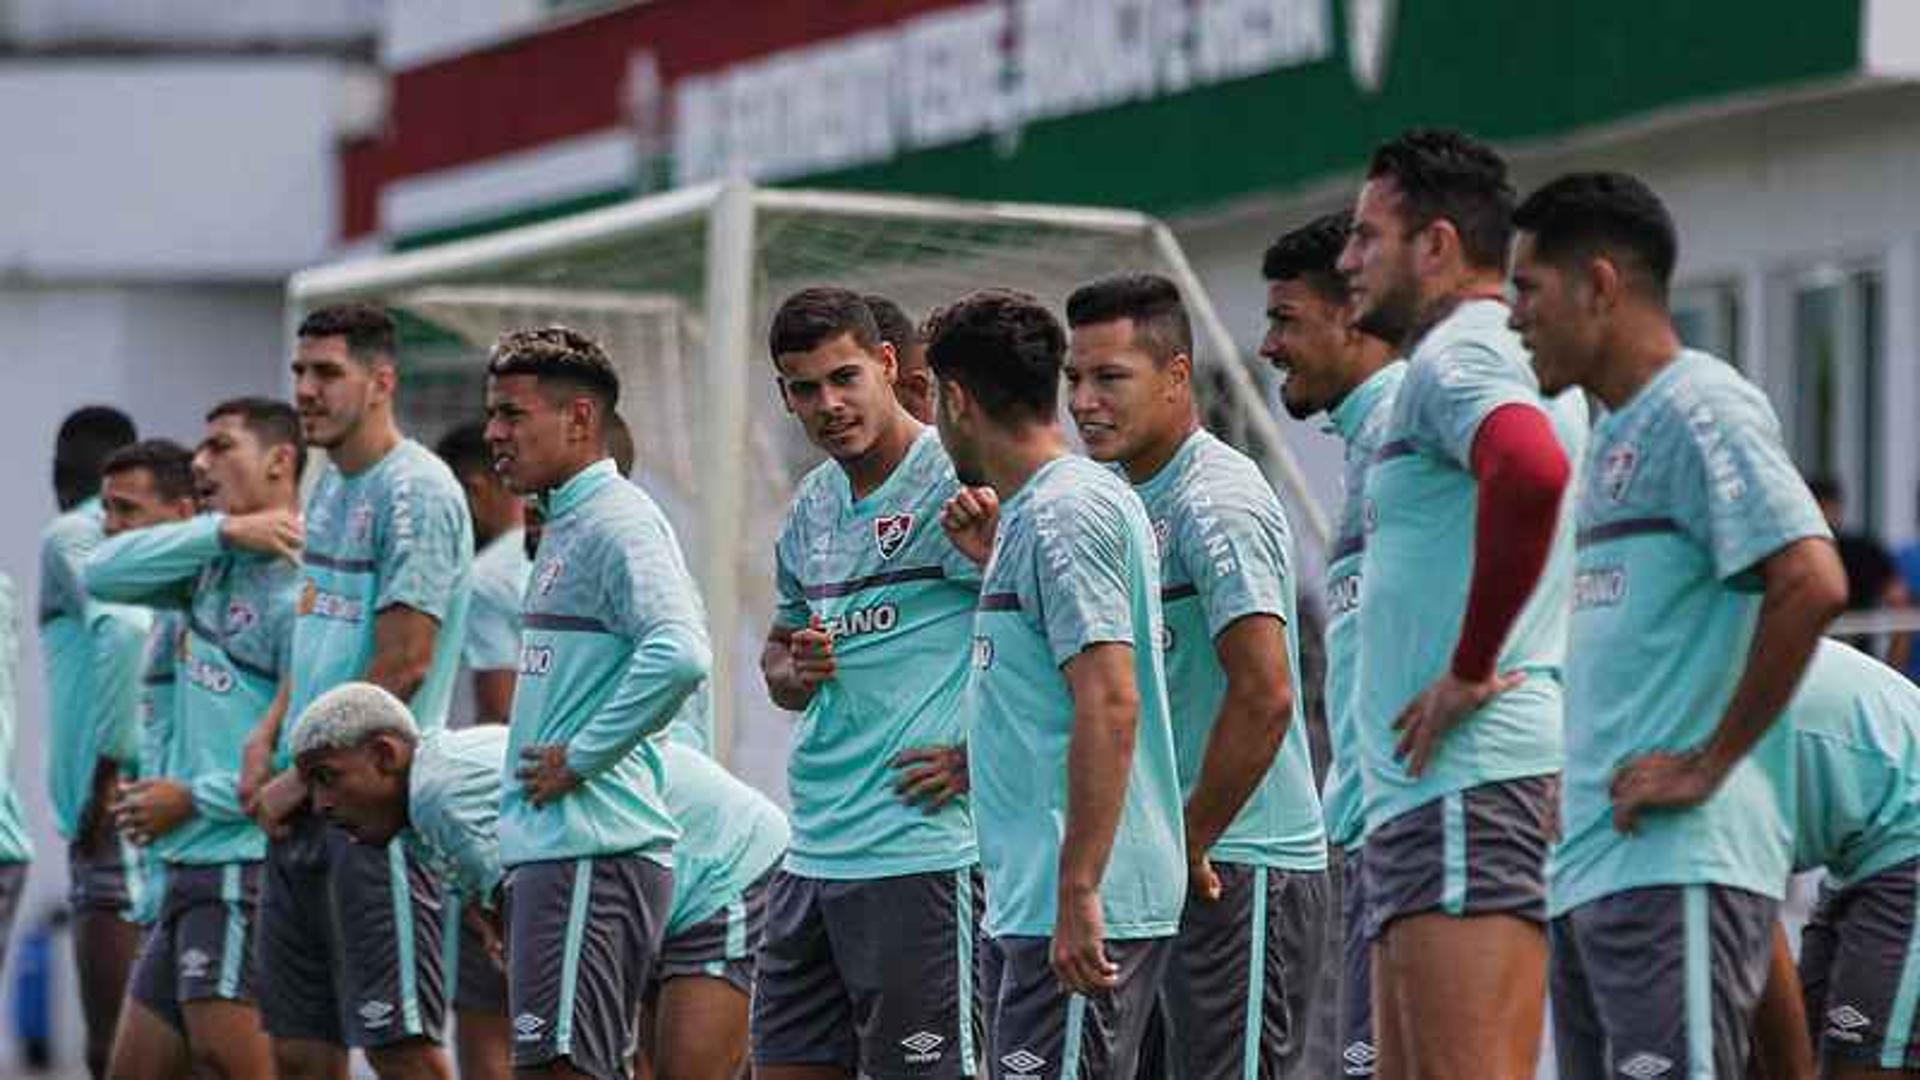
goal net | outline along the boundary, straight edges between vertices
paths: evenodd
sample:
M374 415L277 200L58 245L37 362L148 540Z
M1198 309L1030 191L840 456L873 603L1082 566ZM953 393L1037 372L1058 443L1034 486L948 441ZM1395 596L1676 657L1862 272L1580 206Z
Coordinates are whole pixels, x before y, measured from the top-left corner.
M971 291L988 286L1026 290L1057 311L1076 284L1118 271L1156 271L1178 282L1194 315L1198 380L1212 428L1255 455L1287 499L1302 542L1325 544L1325 521L1294 467L1272 416L1265 372L1240 356L1168 228L1150 216L1124 211L760 188L732 182L685 189L559 220L423 250L337 264L298 273L288 287L291 320L314 308L351 300L385 303L402 322L401 409L409 434L428 442L458 423L481 417L486 351L505 329L565 322L605 344L621 377L620 411L636 436L636 477L668 511L704 593L715 647L715 753L768 790L783 790L787 728L760 685L756 659L774 608L773 546L793 485L820 459L782 408L763 341L773 308L789 293L809 284L833 284L893 298L915 319Z

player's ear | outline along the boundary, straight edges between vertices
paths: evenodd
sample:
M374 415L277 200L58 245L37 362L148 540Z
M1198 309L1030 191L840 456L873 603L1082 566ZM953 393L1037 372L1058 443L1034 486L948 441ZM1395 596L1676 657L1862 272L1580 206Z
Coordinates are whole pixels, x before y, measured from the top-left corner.
M1191 384L1193 372L1193 361L1190 353L1186 351L1177 352L1167 361L1166 369L1173 388L1181 388Z
M882 340L876 347L873 354L882 368L884 377L889 385L893 384L898 375L899 366L897 349L892 342Z
M1622 291L1628 286L1615 262L1603 255L1596 255L1588 259L1583 274L1583 282L1590 295L1590 303L1598 310L1610 310L1620 301Z

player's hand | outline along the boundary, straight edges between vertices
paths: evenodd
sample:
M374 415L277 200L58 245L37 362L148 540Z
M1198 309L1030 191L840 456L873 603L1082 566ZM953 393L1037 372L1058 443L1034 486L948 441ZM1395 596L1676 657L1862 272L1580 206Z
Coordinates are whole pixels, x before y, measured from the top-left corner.
M174 830L194 815L195 810L190 789L172 780L157 779L132 781L121 784L111 808L116 828L134 845L144 846Z
M1624 834L1634 832L1640 817L1644 811L1682 809L1699 805L1711 797L1718 788L1722 778L1698 752L1653 752L1627 760L1615 772L1610 785L1615 830Z
M1109 991L1118 985L1119 969L1107 956L1104 947L1104 922L1098 890L1062 890L1050 952L1050 963L1062 986L1070 992L1085 994Z
M939 745L908 748L895 756L889 764L901 772L895 780L895 792L905 803L921 806L927 813L933 813L970 790L967 749L964 744L946 746Z
M462 922L479 937L488 958L495 968L504 973L506 969L503 935L496 923L497 916L491 915L477 904L465 904L462 913Z
M566 748L562 743L524 747L516 774L528 799L538 808L560 798L578 787L583 782L567 763Z
M295 769L288 769L276 775L261 785L256 794L253 818L271 839L283 839L290 835L292 819L306 803L308 798L307 786Z
M304 522L299 512L275 509L224 518L220 530L221 539L230 547L279 557L298 563L304 540Z
M834 652L833 636L817 614L806 628L795 630L788 637L788 646L792 675L806 693L811 694L822 684L835 676L837 668Z
M1396 758L1405 761L1409 776L1420 777L1437 752L1442 738L1464 719L1496 697L1520 685L1526 679L1523 672L1509 672L1478 682L1468 682L1447 671L1418 695L1400 714L1393 726L1399 735L1395 750Z
M1188 858L1189 897L1208 903L1218 902L1223 892L1223 887L1205 852L1195 852L1190 846Z
M243 810L251 816L256 816L256 805L260 791L273 776L272 760L274 755L274 742L256 731L246 738L236 785L236 792Z
M975 564L984 566L992 554L1000 511L997 495L991 487L962 487L943 507L940 523L954 547Z

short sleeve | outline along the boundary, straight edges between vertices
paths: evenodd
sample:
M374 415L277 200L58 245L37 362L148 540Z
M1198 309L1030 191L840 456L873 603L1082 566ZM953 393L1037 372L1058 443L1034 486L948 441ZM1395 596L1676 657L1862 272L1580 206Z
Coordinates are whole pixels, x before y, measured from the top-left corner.
M801 543L795 518L800 512L800 505L797 501L775 548L777 600L774 622L777 626L793 629L807 626L812 614L796 564Z
M1800 539L1832 536L1819 508L1787 454L1771 410L1762 403L1729 396L1720 400L1697 399L1681 406L1682 414L1673 420L1685 429L1679 443L1684 447L1676 494L1681 527L1710 553L1716 576L1724 580L1742 574L1770 555Z
M1044 630L1056 665L1062 665L1092 645L1109 642L1133 644L1137 638L1131 605L1137 586L1132 579L1146 574L1150 568L1137 565L1136 547L1129 544L1127 519L1122 508L1105 498L1065 500L1036 512L1033 523L1035 575Z
M457 489L435 485L420 477L402 477L393 484L382 507L385 519L377 554L379 585L375 606L376 612L403 605L444 622L463 583L472 555L467 529L467 510Z
M463 645L463 662L473 671L492 671L517 668L519 655L519 599L507 583L497 580L476 581L467 617L466 639Z
M1214 498L1208 506L1197 508L1183 520L1177 537L1182 561L1198 593L1206 617L1209 635L1217 636L1236 620L1248 615L1265 614L1285 620L1291 580L1290 532L1277 504L1266 504L1243 495Z
M1430 358L1423 358L1410 369L1401 391L1412 433L1423 445L1437 450L1462 469L1470 469L1474 439L1482 422L1497 409L1508 404L1525 404L1539 409L1542 403L1536 389L1512 361L1482 344L1461 341L1447 346Z

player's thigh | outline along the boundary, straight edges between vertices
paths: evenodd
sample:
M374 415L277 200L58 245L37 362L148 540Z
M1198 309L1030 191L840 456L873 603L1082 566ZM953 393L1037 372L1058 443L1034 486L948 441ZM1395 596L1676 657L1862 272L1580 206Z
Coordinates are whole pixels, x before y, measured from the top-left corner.
M972 867L856 882L829 882L822 889L821 907L835 966L845 987L860 1048L860 1069L874 1076L942 1077L963 1075L961 1063L976 1054L981 1027L974 979L979 880Z
M121 1009L107 1071L108 1080L187 1080L191 1072L185 1033L149 1005L131 998Z
M1397 919L1383 931L1381 946L1398 1018L1398 1031L1414 1076L1447 1077L1531 1077L1544 1014L1547 949L1543 927L1527 919L1505 914L1466 916L1429 913Z
M261 1025L257 1008L250 1002L212 998L183 1002L181 1009L186 1026L191 1057L198 1080L273 1080L273 1057L270 1043Z
M678 976L663 983L653 1010L652 1062L656 1080L730 1080L740 1074L746 1059L749 995L724 977Z
M1916 904L1920 902L1920 859L1852 884L1834 900L1834 947L1822 1012L1814 1022L1821 1027L1820 1054L1830 1067L1847 1066L1857 1069L1920 1070L1920 968L1920 941L1916 941Z
M500 1011L480 1010L457 1007L455 1014L455 1049L458 1071L462 1080L506 1080L511 1074L511 1026L503 1007Z

